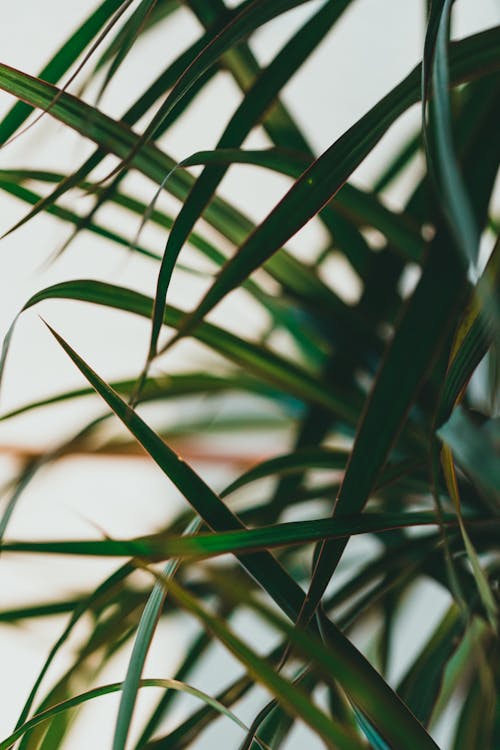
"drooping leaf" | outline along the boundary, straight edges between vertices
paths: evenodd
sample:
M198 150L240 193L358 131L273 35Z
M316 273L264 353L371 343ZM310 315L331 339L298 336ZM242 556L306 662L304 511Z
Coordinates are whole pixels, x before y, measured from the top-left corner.
M74 628L80 620L87 612L100 603L115 590L116 586L120 584L124 579L134 571L134 567L127 562L100 584L90 596L85 598L75 606L72 612L70 620L53 646L37 677L28 697L24 705L16 725L17 730L26 722L43 680L56 656L61 648L67 641Z
M49 721L60 713L74 708L98 697L119 691L123 687L122 683L111 683L88 691L65 701L45 710L26 722L8 737L0 742L0 750L7 750L13 746L18 739L33 728L45 722ZM206 703L223 715L229 718L247 732L246 726L227 708L207 694L187 684L168 679L146 679L141 681L141 687L154 687L181 691L191 695Z
M285 390L296 397L318 401L350 421L355 419L356 409L360 402L358 394L353 395L352 405L350 394L333 393L326 383L323 387L319 380L305 370L265 348L250 342L210 324L205 324L198 332L197 338L205 344L257 375ZM91 280L63 282L36 293L24 306L25 310L46 299L76 299L119 309L146 317L150 316L152 305L152 299L132 290ZM181 323L183 312L170 306L166 312L165 324L176 327ZM2 359L3 368L14 328L15 322L5 338Z

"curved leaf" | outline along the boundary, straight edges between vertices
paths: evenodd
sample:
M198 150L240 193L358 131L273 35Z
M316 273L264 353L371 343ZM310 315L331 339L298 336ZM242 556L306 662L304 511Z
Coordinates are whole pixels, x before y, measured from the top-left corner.
M124 683L113 683L92 689L79 695L75 696L41 712L25 723L8 737L0 743L0 750L7 750L12 747L19 738L38 725L51 720L60 713L75 708L84 703L104 695L120 691ZM145 679L140 682L140 687L153 687L174 690L179 690L199 699L206 703L221 714L229 718L243 730L248 731L246 726L227 708L207 694L189 685L169 679Z
M322 404L350 422L355 421L355 416L360 400L356 392L351 399L350 394L332 391L312 374L265 348L241 338L210 324L205 324L198 330L197 339L236 363L242 365L250 371L294 396ZM152 300L144 295L129 289L91 280L77 280L54 285L33 295L23 308L25 310L46 299L75 299L120 309L145 317L150 317L152 306ZM170 306L166 311L165 324L176 328L180 323L184 313ZM1 363L3 369L15 324L15 320L5 338Z
M193 313L189 315L173 341L190 332L230 291L236 287L283 245L329 201L333 198L354 170L384 135L390 125L409 107L418 101L420 94L420 65L345 133L307 169L273 210L240 247L235 257L229 261ZM483 74L485 67L485 54L488 43L496 39L497 47L495 51L491 50L490 64L493 70L500 69L500 56L498 52L498 39L500 35L500 28L496 28L475 37L470 37L454 47L455 56L451 56L452 83L474 76L475 61L477 74ZM164 299L156 299L156 322L152 332L150 352L156 351L158 320Z

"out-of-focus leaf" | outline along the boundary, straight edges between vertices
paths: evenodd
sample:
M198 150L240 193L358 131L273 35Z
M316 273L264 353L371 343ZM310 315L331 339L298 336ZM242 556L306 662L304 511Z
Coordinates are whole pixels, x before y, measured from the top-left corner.
M294 396L318 402L340 414L350 422L354 421L357 408L360 403L358 394L353 395L351 404L351 395L332 391L312 374L265 348L250 342L210 324L205 324L199 328L196 338L234 362L243 366L256 375L265 379ZM61 283L40 291L28 300L23 309L25 310L46 299L76 299L127 311L146 317L150 317L152 306L152 300L144 295L125 288L90 280L81 280ZM166 311L165 324L176 328L181 322L184 313L170 306ZM3 369L14 327L15 322L5 338L1 362Z
M26 619L42 617L49 617L55 615L65 614L74 610L79 603L78 599L57 601L30 606L7 609L0 611L0 622L3 623L17 622Z
M33 728L44 722L49 721L60 713L69 710L101 696L120 691L123 687L123 683L113 683L92 689L77 696L71 698L41 712L25 723L0 743L0 750L7 750L13 746L18 739ZM140 681L140 687L152 687L175 690L179 690L193 696L206 703L223 715L235 722L241 729L248 731L246 726L230 711L224 706L207 694L187 684L168 679L145 679Z
M453 412L450 418L438 431L438 436L449 446L458 462L493 499L496 503L500 503L500 431L498 419L492 419L479 426L475 425L463 408L459 406Z
M424 649L420 650L417 657L404 676L398 688L398 693L412 710L416 716L425 726L429 725L433 710L441 687L445 669L449 660L460 643L460 639L465 627L462 614L456 605L452 604L426 644Z
M401 150L397 154L392 161L384 170L375 183L373 188L375 193L381 192L388 187L415 155L417 153L422 141L420 131L406 142Z
M498 302L500 277L500 241L497 240L485 269L473 292L472 297L463 315L455 336L455 340L436 414L436 423L438 427L449 417L455 404L459 400L475 370L491 344L499 339L498 324L500 320L500 307Z
M152 259L159 260L160 256L154 252L137 244L131 245L130 240L123 236L96 223L90 222L86 227L87 230L124 247L130 249ZM28 189L9 180L4 182L0 180L0 189L4 190L8 193L32 205L36 205L40 199L39 195ZM67 209L54 204L47 207L47 213L72 224L78 225L80 218L77 214Z
M155 3L150 14L144 20L143 31L147 31L180 8L180 0L160 0ZM127 39L129 30L126 25L120 29L110 43L102 53L94 67L93 75L100 71L104 65L113 59Z
M432 3L431 16L426 42L426 51L432 56L432 60L426 60L430 69L429 74L432 79L432 98L430 108L430 117L429 134L426 127L425 104L424 98L424 134L428 133L428 137L424 139L430 174L435 178L438 198L449 225L449 229L466 260L475 265L479 248L479 236L474 216L462 177L460 173L452 142L452 120L449 94L450 80L448 53L448 40L451 11L453 0L439 0ZM426 80L425 71L423 79L425 85Z
M134 567L127 563L117 570L102 583L95 590L89 597L85 598L74 608L70 619L64 630L51 649L48 656L41 669L20 714L16 727L17 730L26 721L43 680L56 656L61 648L67 641L75 626L86 613L95 606L101 603L106 597L110 595L123 580L134 571Z
M376 750L392 750L389 746L360 711L354 708L356 719L360 727L373 748Z
M67 40L38 74L39 78L50 83L57 83L76 60L90 42L122 4L124 0L104 0L97 8ZM0 123L0 143L6 142L22 124L33 110L32 106L19 101L4 117Z
M473 671L472 679L469 681L468 688L456 727L453 744L453 750L468 750L472 748L492 748L496 746L494 734L495 724L498 720L496 714L498 703L498 693L494 682L490 675L486 674L484 669L478 669ZM493 652L492 664L495 664L496 650L494 646L489 650Z
M315 449L305 449L273 458L259 464L239 477L224 490L223 497L228 495L247 484L269 476L300 472L309 469L322 469L338 470L344 468L348 455L348 451L320 448Z
M297 714L322 737L328 747L337 747L341 750L361 750L362 745L359 739L335 720L316 707L302 690L279 674L266 660L259 657L225 625L223 621L210 613L194 598L173 581L171 591L172 595L181 606L194 616L220 640L245 666L250 675L260 683L269 688L287 710Z
M464 271L454 260L454 252L448 237L440 235L430 246L428 260L419 283L400 321L396 332L383 361L360 424L334 511L337 517L346 513L359 512L366 502L377 476L383 467L390 449L404 425L407 413L433 362L450 335L464 291L465 284ZM307 614L311 614L321 599L345 547L345 542L327 542L322 545L314 571Z
M163 571L161 580L157 581L146 604L140 619L122 690L113 739L113 750L121 750L125 748L142 675L144 665L165 600L168 588L168 580L174 576L179 566L179 561L173 559L168 562ZM194 519L186 529L186 534L193 533L200 527L200 519Z
M29 460L14 483L13 489L6 503L0 518L0 540L3 538L12 515L22 494L41 468L50 462L56 459L70 447L72 447L94 430L95 428L107 415L104 417L100 416L94 419L76 432L69 440L65 439L63 443L33 459Z
M272 5L264 0L247 0L238 7L223 28L208 35L209 39L206 45L180 76L156 114L146 128L135 147L126 158L123 166L128 164L139 149L152 138L162 123L187 94L201 76L205 73L219 60L222 55L261 26L287 11L305 3L310 0L276 0Z
M275 399L279 398L279 393L244 373L230 372L220 376L202 372L191 372L184 374L177 374L154 377L147 380L141 392L141 401L162 400L192 395L225 393L229 391L248 392L264 397ZM4 421L33 410L57 403L93 395L95 391L91 388L81 388L64 392L20 406L0 416L0 421ZM133 378L114 382L110 384L114 390L123 395L130 395L133 391L137 379Z
M122 64L140 33L158 0L142 0L132 14L127 20L126 24L121 28L122 36L121 43L107 71L98 93L97 101L100 100L109 84Z

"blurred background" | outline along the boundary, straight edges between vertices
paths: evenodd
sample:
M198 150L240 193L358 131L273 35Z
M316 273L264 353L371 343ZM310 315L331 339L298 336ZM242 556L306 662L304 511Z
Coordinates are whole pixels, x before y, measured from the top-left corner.
M357 0L284 91L283 99L319 154L412 69L422 55L426 3L421 0ZM42 470L24 493L9 526L9 539L96 537L140 535L154 531L180 508L184 501L153 464L140 454L127 457L74 455ZM41 314L106 380L137 375L143 363L149 336L149 322L89 305L65 301L46 303L22 316L15 332L0 400L1 413L64 389L83 386L82 378L39 320ZM150 295L155 294L156 266L89 233L81 233L55 262L49 262L72 230L48 215L41 215L1 241L0 326L2 337L28 297L43 286L73 278L94 278L127 286ZM58 46L98 3L87 0L75 4L62 0L2 2L0 61L35 75ZM145 416L169 426L184 455L216 490L256 460L288 449L291 428L275 413L276 428L265 441L258 432L238 441L221 433L211 440L185 442L176 434L183 422L193 420L205 404L164 406L161 416L144 410ZM63 562L51 556L8 555L0 559L0 587L3 609L82 590L116 567L116 562L74 558ZM0 738L10 731L48 651L64 625L66 617L54 617L21 626L0 626L1 701ZM118 119L149 78L198 37L199 27L190 11L182 9L168 22L138 41L100 103L105 112ZM23 460L67 439L103 408L97 399L86 399L73 404L53 407L0 424L0 483L7 483ZM212 149L241 97L230 76L220 72L160 143L178 161L198 150ZM0 168L14 166L66 171L78 166L93 146L46 115L37 125L0 152ZM246 166L231 168L219 191L257 222L267 214L288 188L289 179ZM426 597L425 616L408 606L400 623L392 675L399 676L448 604L445 595L430 583L413 598ZM68 747L84 750L98 737L111 737L118 697L108 696L81 710ZM370 188L386 160L413 132L421 113L414 106L390 131L353 177L353 183ZM249 42L259 62L264 65L319 3L311 2L262 27ZM146 675L170 677L175 669L178 644L184 644L191 632L187 620L161 628L149 656ZM210 319L254 337L261 333L266 323L260 310L238 293L220 305ZM455 7L453 35L458 38L499 22L500 6L496 0L460 0ZM155 365L157 373L179 372L196 363L199 370L217 368L216 356L188 340ZM238 673L238 666L218 647L191 682L210 692ZM178 270L172 283L169 302L191 309L206 286L206 279ZM339 255L328 267L329 281L347 301L356 300L360 291L357 276ZM384 196L389 205L401 207L423 169L417 158L406 173ZM220 719L203 739L203 748L238 746L238 730ZM323 229L314 219L289 244L303 258L321 243ZM25 214L27 206L0 192L0 230L1 234ZM133 235L138 224L129 216L105 207L106 224ZM149 224L142 233L142 244L161 254L166 234ZM109 682L123 678L127 652L110 662L100 679ZM149 203L156 186L134 173L126 181ZM253 720L259 695L239 705L237 713L245 721ZM230 401L220 400L209 404L214 422L232 409ZM256 148L269 145L262 130L256 129L243 145ZM365 541L350 542L344 565L363 554ZM63 203L79 213L86 210L88 197L66 198ZM251 636L261 650L270 646L269 635L258 627ZM180 204L163 193L158 204L175 216ZM308 733L301 727L295 729L290 747L301 747ZM193 698L180 699L177 710L179 717L193 707ZM0 117L10 108L13 99L0 91ZM64 670L65 650L47 679ZM137 726L143 709L154 696L140 696ZM254 625L249 617L236 624L250 633ZM446 747L447 725L443 720L438 739ZM86 91L87 101L94 101L99 81ZM328 92L327 96L310 84L319 77ZM87 74L83 71L69 90L77 91ZM103 177L114 162L106 159L98 172ZM180 262L196 265L186 249ZM287 341L274 341L277 348L290 346Z

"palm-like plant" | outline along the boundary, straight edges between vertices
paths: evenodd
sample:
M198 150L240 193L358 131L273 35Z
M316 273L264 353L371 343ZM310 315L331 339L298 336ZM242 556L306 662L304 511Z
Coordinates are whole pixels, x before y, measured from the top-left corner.
M75 300L151 319L148 353L142 372L109 384L53 329L54 337L79 370L87 385L5 412L3 420L59 402L71 404L96 392L104 410L57 447L27 458L6 490L0 523L2 558L14 552L123 558L114 571L97 586L69 598L51 599L0 612L4 624L64 614L67 621L28 695L15 729L0 747L56 748L74 740L68 710L110 692L120 692L112 749L206 747L204 732L221 713L241 726L241 748L286 747L295 722L307 724L319 747L435 750L434 729L444 714L454 712L453 750L499 747L497 613L500 489L496 405L499 365L499 253L492 199L500 152L500 27L450 43L451 0L430 3L422 63L318 157L280 98L282 90L353 3L339 0L317 3L274 58L261 70L247 42L256 30L307 0L245 0L229 10L221 0L184 0L205 31L152 81L144 81L143 92L116 121L98 107L111 80L119 86L122 64L137 39L160 25L165 36L182 3L177 0L104 0L36 77L0 64L0 88L20 99L0 122L1 143L21 134L34 108L48 114L96 145L77 170L64 174L21 167L1 170L0 189L31 206L15 229L45 210L71 226L71 235L98 236L145 257L157 283L154 299L125 287L88 278L61 282L38 291L22 309L46 300ZM16 540L8 527L20 496L40 468L76 452L126 456L145 450L187 501L177 516L150 535L130 538ZM177 162L162 148L170 126L190 116L190 107L221 71L229 72L244 94L215 147ZM417 582L432 579L448 596L448 608L399 681L389 680L398 620ZM250 165L287 176L290 189L258 225L216 191L231 165ZM370 191L348 182L353 172L405 110L422 101L422 126L388 164ZM172 675L155 663L155 679L143 679L144 664L159 622L183 618L198 624ZM196 672L220 641L243 666L240 675L213 697L195 688ZM255 429L260 441L279 427L289 439L256 463L238 454L224 455L211 435L227 430L239 440ZM99 209L107 205L169 231L164 251L142 244L141 233L120 233L101 221ZM384 191L403 177L419 152L425 155L426 170L402 211L388 208ZM137 171L181 202L175 219L128 188L128 174ZM315 215L322 224L328 243L308 249L306 261L286 247L293 236ZM231 466L232 483L216 492L191 466L206 434L200 457ZM339 256L360 279L361 292L356 302L345 302L327 268ZM195 351L187 367L168 373L175 345L189 336L217 355L208 369ZM90 69L98 104L56 87L74 67ZM150 686L163 690L130 746L127 742L139 689ZM232 624L247 609L276 637L269 654L255 648L250 632ZM182 272L204 289L196 303L181 310L168 303ZM259 685L267 689L251 727L240 723L237 703ZM99 671L122 649L129 659L123 682L102 686ZM244 327L216 325L206 319L223 300L227 312L243 310ZM369 534L374 542L354 566L342 557L350 538ZM165 403L196 404L196 417L162 424ZM174 727L170 719L181 691L195 696L201 704ZM78 213L60 201L70 189L91 197L91 210ZM272 146L259 150L242 149L246 137L261 123ZM69 667L51 685L46 673L64 651L72 654ZM92 623L77 651L70 651L70 637L86 621ZM118 159L99 180L95 170L109 153ZM418 283L408 292L402 282L408 270L418 268ZM112 432L108 418L114 413L125 429ZM222 400L231 405L227 417L216 414ZM4 344L2 369L13 331L11 327ZM175 331L163 344L162 327ZM267 323L256 330L252 316Z

